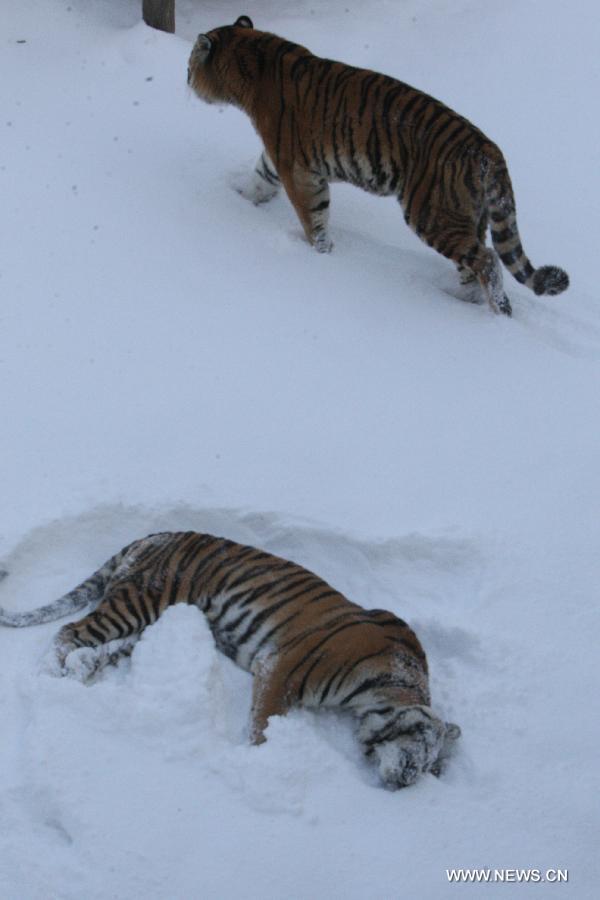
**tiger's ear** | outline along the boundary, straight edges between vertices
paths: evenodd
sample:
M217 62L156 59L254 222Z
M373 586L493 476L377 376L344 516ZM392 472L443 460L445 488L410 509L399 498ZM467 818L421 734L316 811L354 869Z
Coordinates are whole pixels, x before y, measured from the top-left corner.
M453 742L459 739L461 735L461 727L454 723L445 722L446 729L444 739L445 742Z
M199 34L192 51L195 57L201 60L205 59L208 55L212 46L211 38L204 34Z
M252 29L254 28L252 20L247 16L244 15L239 17L234 24L234 27L240 27Z

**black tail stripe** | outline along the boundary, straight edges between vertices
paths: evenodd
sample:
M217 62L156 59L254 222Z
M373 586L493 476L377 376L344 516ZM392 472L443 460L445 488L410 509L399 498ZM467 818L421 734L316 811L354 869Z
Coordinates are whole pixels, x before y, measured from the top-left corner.
M497 230L492 227L492 237L495 245L505 243L518 237L518 233L516 229L512 227L507 227L500 231Z

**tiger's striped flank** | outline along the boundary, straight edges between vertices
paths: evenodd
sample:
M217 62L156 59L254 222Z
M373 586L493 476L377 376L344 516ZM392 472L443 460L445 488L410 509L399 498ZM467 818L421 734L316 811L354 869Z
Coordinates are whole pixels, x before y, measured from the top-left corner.
M264 145L249 195L257 203L267 202L283 185L309 240L320 253L333 249L328 227L331 181L349 182L375 194L397 196L407 223L426 244L454 262L463 283L471 282L494 311L511 315L510 301L503 291L500 259L515 278L538 294L558 294L569 286L568 274L553 265L535 269L523 249L517 226L515 200L506 164L499 148L466 119L433 98L393 78L313 55L306 48L267 32L257 31L248 17L243 15L232 25L218 28L198 36L188 64L188 84L204 102L236 105L249 116ZM486 247L486 233L490 224L494 249Z
M0 609L0 624L17 627L39 624L67 615L89 604L93 609L81 619L64 626L54 639L58 668L64 674L74 672L83 647L99 650L88 672L112 659L110 653L101 654L114 641L121 641L129 653L134 639L168 607L177 603L194 604L205 614L218 648L254 676L251 721L251 741L262 742L269 717L294 707L344 709L356 719L358 738L366 755L375 761L385 786L394 788L412 784L419 774L430 771L438 773L450 745L459 734L458 726L447 724L431 711L426 655L416 635L406 623L388 611L363 609L302 566L258 549L206 534L183 532L152 535L128 545L79 586L55 602L28 613L10 613Z

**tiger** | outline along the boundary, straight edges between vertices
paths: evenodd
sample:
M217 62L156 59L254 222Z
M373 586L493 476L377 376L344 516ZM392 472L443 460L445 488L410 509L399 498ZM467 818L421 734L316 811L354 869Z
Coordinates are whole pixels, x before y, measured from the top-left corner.
M348 182L380 196L396 195L408 226L429 246L455 263L467 299L475 302L487 301L494 312L512 315L511 303L504 290L499 258L515 279L538 294L557 295L569 287L568 273L556 266L534 268L523 249L517 225L515 200L507 165L499 148L466 119L432 97L392 77L313 55L307 48L272 34L256 30L249 16L240 16L233 25L220 27L197 37L189 58L187 81L193 92L204 102L236 106L249 116L264 146L247 190L240 190L257 205L269 201L283 186L297 214L307 238L319 253L331 252L333 245L328 226L331 182ZM494 249L485 246L488 224Z
M458 725L446 722L431 709L427 658L420 642L408 624L390 612L364 608L346 598L317 575L298 564L253 547L208 534L190 531L156 533L127 545L87 579L59 599L30 612L10 612L0 608L0 625L16 627L37 625L70 615L86 606L93 606L86 616L61 628L55 637L52 654L57 675L76 675L88 682L102 666L132 651L134 642L169 607L179 602L194 605L204 613L218 649L253 676L249 736L251 744L263 743L269 718L296 707L336 710L353 716L358 741L366 757L372 761L384 787L395 789L413 784L421 773L440 774L461 731Z

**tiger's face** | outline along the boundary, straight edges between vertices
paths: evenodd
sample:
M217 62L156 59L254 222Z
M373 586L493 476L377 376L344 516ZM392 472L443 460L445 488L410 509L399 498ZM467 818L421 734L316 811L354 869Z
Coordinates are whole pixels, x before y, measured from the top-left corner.
M215 29L206 34L199 34L190 55L188 66L187 83L201 100L209 104L225 104L242 105L243 98L243 74L252 75L252 60L243 61L243 47L238 54L239 71L232 71L230 53L220 52L225 49L230 49L238 36L246 33L248 29L253 29L253 24L248 16L240 16L233 25Z
M380 777L387 788L394 790L411 785L417 780L420 775L431 771L435 774L439 774L449 747L460 735L460 729L456 724L446 723L431 714L430 710L422 707L408 707L401 715L396 735L391 739L375 743L368 751L374 756Z

